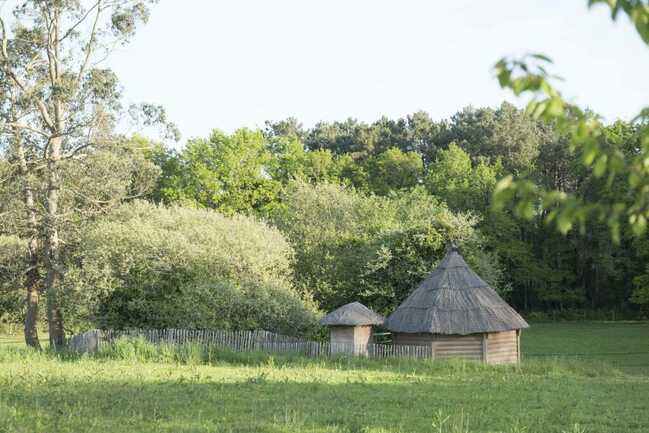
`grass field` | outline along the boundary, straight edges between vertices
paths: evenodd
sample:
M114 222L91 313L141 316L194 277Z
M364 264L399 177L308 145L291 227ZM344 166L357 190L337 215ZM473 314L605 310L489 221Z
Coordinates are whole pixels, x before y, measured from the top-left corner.
M525 335L523 342L526 357L521 367L494 367L473 363L394 360L387 362L354 359L318 360L273 357L260 354L212 353L208 363L196 346L181 353L163 353L162 349L127 347L95 357L76 359L58 358L48 354L29 353L15 344L0 346L0 432L376 432L531 432L649 432L649 354L625 356L610 353L649 351L649 323L566 323L534 325ZM608 366L602 362L617 362L621 369Z
M23 335L4 335L0 334L0 346L20 346L24 345L24 340L22 336Z
M636 374L649 376L649 322L557 322L553 323L536 323L522 333L522 352L525 359L542 359L553 358L575 360L584 362L607 363L629 374Z

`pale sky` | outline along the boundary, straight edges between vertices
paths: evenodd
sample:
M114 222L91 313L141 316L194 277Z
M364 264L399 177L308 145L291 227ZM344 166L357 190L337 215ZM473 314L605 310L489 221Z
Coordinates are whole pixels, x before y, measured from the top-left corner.
M239 127L263 127L264 121L296 116L308 127L320 120L344 120L347 116L370 122L384 115L394 118L425 109L435 120L446 118L465 106L495 106L504 100L517 101L508 93L500 90L491 69L500 56L541 51L554 59L556 72L566 78L560 89L573 101L605 116L606 120L629 119L649 102L649 52L625 17L613 23L603 5L588 11L585 0L498 0L494 1L336 0L319 1L293 0L163 0L153 8L149 25L142 27L131 44L117 51L109 61L123 83L128 102L145 101L165 105L170 118L179 125L184 139L207 135L214 127L230 132Z

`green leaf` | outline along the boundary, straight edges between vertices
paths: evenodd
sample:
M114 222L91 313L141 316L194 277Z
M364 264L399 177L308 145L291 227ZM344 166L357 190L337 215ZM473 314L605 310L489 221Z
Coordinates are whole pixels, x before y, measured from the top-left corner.
M592 142L587 142L583 147L583 161L586 166L590 166L592 164L599 152L598 147Z
M594 168L594 173L597 178L599 178L605 173L607 166L607 164L608 156L605 154L599 157L596 162Z
M564 235L568 233L572 227L574 225L573 224L570 217L565 212L561 212L558 217L557 220L557 227L560 232Z
M547 106L545 113L544 113L546 117L557 117L563 114L565 103L560 97L556 96L551 98Z
M547 56L543 54L539 53L534 53L530 55L530 56L536 59L549 63L553 63L553 61Z
M632 223L632 227L634 235L639 236L645 233L646 229L647 221L645 216L641 214L638 214L635 220L636 221Z
M511 187L513 183L513 177L512 175L508 175L501 179L496 185L494 189L494 195L498 194Z
M555 210L550 211L546 217L546 222L549 223L550 223L555 220L559 212L559 210L557 209L553 209Z
M533 118L538 119L546 110L547 103L546 101L542 101L540 102L536 102L531 114ZM530 105L531 107L531 102Z

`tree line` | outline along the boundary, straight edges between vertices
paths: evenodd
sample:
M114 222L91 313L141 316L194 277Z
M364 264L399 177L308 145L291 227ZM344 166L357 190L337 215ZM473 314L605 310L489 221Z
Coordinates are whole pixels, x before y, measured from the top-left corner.
M291 183L297 179L310 185L322 194L325 185L339 185L341 194L388 202L415 196L439 203L455 215L465 217L480 236L480 250L492 257L492 265L499 276L498 284L514 305L526 311L574 308L603 309L632 309L643 300L646 251L646 238L633 236L626 225L620 243L613 243L607 224L598 220L589 221L584 231L572 230L564 236L544 223L544 211L534 212L530 221L508 210L494 210L491 195L498 180L510 174L531 179L548 189L558 189L581 197L600 200L605 196L632 199L623 182L609 184L580 163L581 154L568 146L569 137L553 124L537 119L507 102L496 108L466 108L447 119L435 121L425 112L418 112L401 119L382 118L370 124L350 119L341 122L321 123L306 129L294 118L267 123L264 130L241 129L229 135L216 131L210 137L190 140L180 152L160 150L156 158L162 174L149 198L157 202L215 209L224 214L243 213L272 219L278 214L307 212L292 202ZM639 126L629 122L617 121L606 126L603 143L631 156L639 147ZM414 228L427 220L428 216L420 215L421 221L401 221L405 225ZM320 202L324 208L335 206L344 200L333 199ZM343 240L346 227L339 227L340 239L330 239L332 245ZM317 216L319 224L327 224L327 213ZM355 281L352 275L340 275L338 281ZM297 243L306 242L307 233L295 237ZM295 225L284 228L291 238ZM318 278L306 285L322 284L322 278ZM304 247L298 247L298 266ZM311 274L299 278L310 281ZM412 206L427 206L413 201Z

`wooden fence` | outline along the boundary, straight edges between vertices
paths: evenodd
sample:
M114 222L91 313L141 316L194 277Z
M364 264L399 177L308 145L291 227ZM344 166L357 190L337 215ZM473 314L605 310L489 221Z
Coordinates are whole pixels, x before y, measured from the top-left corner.
M68 341L71 349L82 352L91 352L99 350L101 346L112 343L120 337L142 338L154 344L170 344L174 345L192 343L240 352L295 353L311 357L326 356L341 354L351 354L373 358L399 357L422 358L432 358L432 346L420 346L381 344L359 345L344 343L316 342L260 330L248 331L203 330L164 329L131 329L127 330L91 330L73 337Z

